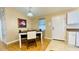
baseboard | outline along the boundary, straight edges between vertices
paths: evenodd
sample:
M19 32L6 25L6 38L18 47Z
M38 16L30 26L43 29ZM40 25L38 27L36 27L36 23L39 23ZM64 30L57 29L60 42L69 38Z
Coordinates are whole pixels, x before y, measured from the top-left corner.
M16 42L20 40L15 40L13 41L5 43L8 45Z
M0 41L4 44L7 45L7 42L3 41Z
M45 39L49 39L52 40L52 38L46 37L45 38Z

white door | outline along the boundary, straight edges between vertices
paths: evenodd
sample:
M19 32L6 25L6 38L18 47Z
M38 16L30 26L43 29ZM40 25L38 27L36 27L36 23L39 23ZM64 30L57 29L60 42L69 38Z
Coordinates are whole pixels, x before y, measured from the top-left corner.
M62 15L58 16L52 17L52 38L55 39L64 40L65 38L66 26L66 16L65 15Z

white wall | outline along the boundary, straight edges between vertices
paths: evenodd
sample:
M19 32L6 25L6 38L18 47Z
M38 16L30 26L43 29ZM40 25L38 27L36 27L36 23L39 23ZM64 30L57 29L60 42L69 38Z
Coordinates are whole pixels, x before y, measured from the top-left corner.
M2 36L1 35L2 39L2 42L6 43L6 28L5 17L4 8L0 8L0 22L1 20L0 28L1 26L0 31L2 33L0 33Z
M2 29L1 22L1 17L0 19L0 40L2 40L2 32L1 27Z

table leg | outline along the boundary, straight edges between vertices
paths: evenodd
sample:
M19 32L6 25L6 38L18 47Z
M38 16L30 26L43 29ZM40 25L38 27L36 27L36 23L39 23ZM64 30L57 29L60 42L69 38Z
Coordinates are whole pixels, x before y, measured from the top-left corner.
M44 47L43 44L43 37L41 32L41 43L42 49Z
M21 49L21 35L19 35L19 46Z

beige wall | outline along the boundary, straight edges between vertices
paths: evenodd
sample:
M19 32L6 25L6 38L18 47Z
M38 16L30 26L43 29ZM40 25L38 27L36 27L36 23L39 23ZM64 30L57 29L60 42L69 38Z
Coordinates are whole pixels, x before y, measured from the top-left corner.
M38 17L34 17L34 19L33 19L31 24L33 25L31 25L32 29L34 29L38 30L38 23L39 17L37 16Z
M18 18L26 19L27 21L27 28L22 28L25 30L26 30L30 27L29 23L30 25L29 21L30 22L26 17L25 15L18 11L14 8L10 8L12 7L8 8L5 8L5 14L6 26L6 30L7 28L6 32L7 38L7 42L10 42L18 39L18 29L19 31L18 24ZM21 27L20 29L22 29Z

